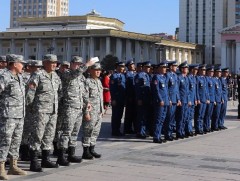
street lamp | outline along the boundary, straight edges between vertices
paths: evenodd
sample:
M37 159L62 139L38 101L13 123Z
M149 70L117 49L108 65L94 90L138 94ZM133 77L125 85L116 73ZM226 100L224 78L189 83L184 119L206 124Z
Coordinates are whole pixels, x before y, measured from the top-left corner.
M50 46L47 50L47 53L48 51L51 55L52 53L55 49L55 48L51 46L51 48Z

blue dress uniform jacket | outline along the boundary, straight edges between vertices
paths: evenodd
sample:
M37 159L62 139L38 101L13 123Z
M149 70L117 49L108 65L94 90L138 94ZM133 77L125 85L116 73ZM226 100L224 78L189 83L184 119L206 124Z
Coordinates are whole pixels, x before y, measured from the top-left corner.
M208 99L209 101L209 96L207 84L206 77L204 76L197 76L197 101L198 99L201 103L198 105L197 110L197 118L195 127L196 131L196 133L198 133L202 134L203 132L203 120L205 115L206 107L206 103Z
M222 103L223 99L222 94L222 85L220 79L216 77L214 77L213 80L213 85L215 89L215 99L216 105L214 105L213 113L212 117L211 128L213 130L217 130L219 127L219 123L220 123L219 119L221 108Z
M134 78L136 74L136 73L132 71L128 71L125 76L126 76L126 107L125 111L124 126L124 132L127 133L134 133L132 132L136 130L136 112L135 95L135 89Z
M227 107L228 95L228 87L227 78L222 77L220 80L221 80L222 88L222 92L223 104L221 105L221 109L219 119L219 127L221 130L224 126L224 121L226 114Z
M167 113L167 117L165 123L164 130L165 128L165 137L172 137L172 135L173 131L176 126L175 115L176 111L177 103L180 99L179 96L179 89L178 85L177 74L173 72L168 72L166 75L166 83L168 87L169 94L169 98L172 104L169 108Z
M178 79L179 95L181 103L181 106L177 107L176 116L176 125L177 137L184 137L185 135L185 125L187 124L188 112L188 103L190 102L189 87L189 80L187 76L183 76L182 74L178 76Z
M145 137L147 133L146 132L146 127L150 120L149 121L150 115L149 117L151 110L150 111L151 97L150 78L148 74L144 72L141 72L136 75L134 80L135 82L136 101L138 104L141 100L142 104L142 105L137 104L137 134L142 137L142 136Z
M215 78L207 76L206 79L208 90L209 95L209 99L210 103L206 105L206 109L203 123L203 129L205 132L209 132L210 131L211 123L211 119L213 111L214 104L215 100L215 92L214 81L213 79Z
M161 140L162 128L166 117L168 106L169 108L169 103L168 88L166 84L166 79L165 75L161 74L157 74L159 75L154 75L152 83L152 93L154 102L155 118L155 129L153 137L153 140ZM161 101L162 102L165 104L162 106L160 106Z
M111 120L112 130L112 135L115 136L120 136L121 134L120 129L121 125L121 121L123 114L125 100L126 82L125 75L121 73L115 73L111 75L110 80L110 89L111 99L112 103L114 101L116 102L116 106L112 104L112 116Z

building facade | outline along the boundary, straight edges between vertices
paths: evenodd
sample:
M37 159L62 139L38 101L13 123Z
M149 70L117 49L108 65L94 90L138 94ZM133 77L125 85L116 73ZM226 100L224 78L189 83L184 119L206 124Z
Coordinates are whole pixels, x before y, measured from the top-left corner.
M19 25L17 21L18 18L23 17L44 17L63 16L68 16L69 12L69 0L11 0L10 22L10 27L16 27Z
M70 61L73 56L77 55L83 57L86 61L91 57L98 56L102 60L107 55L112 55L118 57L119 60L126 61L133 58L136 62L140 62L150 60L154 63L158 63L164 60L173 59L181 63L182 60L186 60L190 63L202 62L202 56L203 48L197 44L162 39L164 38L149 35L132 32L128 32L123 30L124 23L118 19L102 17L98 15L90 14L92 15L78 16L52 17L44 18L23 18L19 19L19 23L20 27L8 29L6 32L0 32L0 54L5 54L14 53L24 55L25 59L42 59L43 55L47 53L53 53L57 55L59 60L65 60Z
M231 71L231 72L239 74L240 72L240 23L237 24L233 26L229 27L228 27L224 29L220 32L221 36L221 40L222 44L221 49L221 63L222 67L229 67Z
M180 25L179 40L199 44L205 45L204 62L210 64L217 64L221 62L221 36L218 31L229 26L233 25L240 20L238 14L240 11L239 4L239 0L180 0Z

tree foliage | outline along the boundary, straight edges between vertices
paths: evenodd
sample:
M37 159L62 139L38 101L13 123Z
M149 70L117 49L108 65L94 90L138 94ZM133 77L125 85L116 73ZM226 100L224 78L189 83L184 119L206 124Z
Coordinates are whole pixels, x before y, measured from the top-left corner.
M119 60L117 59L119 58L110 54L108 55L106 55L101 62L101 65L103 69L107 71L112 70L114 70L116 66L116 64Z

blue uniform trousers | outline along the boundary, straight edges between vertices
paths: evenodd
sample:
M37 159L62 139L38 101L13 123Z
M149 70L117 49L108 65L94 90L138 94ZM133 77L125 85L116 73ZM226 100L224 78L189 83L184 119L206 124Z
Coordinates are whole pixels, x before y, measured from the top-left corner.
M195 107L195 105L190 105L192 106L188 107L188 117L187 121L185 125L185 133L188 134L193 132L192 120L194 119Z
M111 122L112 130L112 134L116 134L120 133L121 124L121 120L123 115L124 107L124 103L118 102L117 101L116 105L112 105L112 117Z
M219 126L220 128L224 126L224 120L226 115L227 105L227 101L223 101L225 102L221 105L221 109L219 119Z
M157 105L154 107L155 113L154 111L155 115L154 113L155 121L155 126L153 138L155 140L160 140L161 138L162 130L164 122L166 118L167 111L169 106L161 106Z
M185 125L187 121L188 115L188 104L186 103L182 103L182 105L178 107L177 106L176 115L176 134L179 136L185 136Z
M137 134L139 134L143 136L146 136L147 135L146 128L147 125L149 120L148 121L150 112L149 108L150 110L150 104L144 104L140 106L139 104L137 107Z
M164 131L165 137L172 137L172 134L176 124L175 123L175 115L177 106L176 104L172 104L172 105L168 107L168 109L165 123L164 124Z
M212 103L210 103L206 105L206 109L204 118L203 123L203 130L205 131L210 130L211 124L211 119L213 111L214 103L210 102Z
M125 111L124 126L124 132L126 133L130 133L134 131L136 131L136 126L137 128L136 121L136 108L135 99L133 98L126 98L126 107Z
M202 103L198 105L197 109L198 109L197 113L198 113L195 127L195 131L198 132L203 132L203 120L205 115L206 105L207 107L206 103Z
M223 104L219 103L216 103L216 105L214 106L212 118L211 129L215 129L219 128L219 118L221 109L221 105Z

